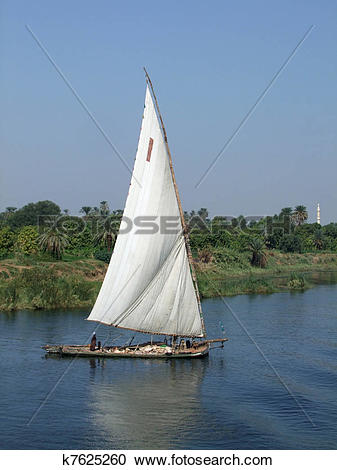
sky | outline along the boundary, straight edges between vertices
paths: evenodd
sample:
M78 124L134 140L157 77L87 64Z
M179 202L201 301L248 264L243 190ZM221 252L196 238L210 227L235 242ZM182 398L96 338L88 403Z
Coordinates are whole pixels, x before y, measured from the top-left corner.
M307 206L311 222L315 219L316 204L320 202L322 224L337 220L337 139L336 135L337 73L337 1L246 0L210 1L90 1L2 0L0 10L0 92L1 108L0 131L0 211L9 206L20 207L28 202L49 199L76 214L83 205L96 206L105 199L112 209L123 208L128 190L130 174L28 32L27 24L45 48L121 155L129 168L133 167L139 133L145 94L144 64L148 70L155 88L166 128L184 210L207 207L211 215L262 215L278 213L281 208L301 204ZM196 185L211 163L312 25L314 27L200 185Z

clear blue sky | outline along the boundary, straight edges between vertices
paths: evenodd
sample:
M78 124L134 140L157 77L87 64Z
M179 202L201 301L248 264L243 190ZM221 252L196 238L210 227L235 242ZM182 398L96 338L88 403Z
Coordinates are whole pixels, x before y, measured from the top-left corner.
M0 211L10 204L19 207L28 202L49 199L76 213L82 205L97 205L102 200L108 200L111 208L122 208L127 194L130 176L43 54L25 28L27 23L50 53L131 167L135 157L145 90L142 66L147 66L156 90L167 130L183 204L186 210L207 207L212 215L255 215L272 214L284 207L304 203L313 219L317 201L321 204L323 224L337 219L337 147L336 143L337 65L337 2L333 1L170 1L35 1L3 0L1 5L0 62L1 136ZM316 25L313 31L200 187L195 189L196 182L311 24Z

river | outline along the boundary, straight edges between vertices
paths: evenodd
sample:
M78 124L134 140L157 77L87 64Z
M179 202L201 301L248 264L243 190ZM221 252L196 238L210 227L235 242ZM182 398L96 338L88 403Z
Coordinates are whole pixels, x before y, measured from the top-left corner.
M95 325L84 320L86 312L70 311L24 311L0 314L1 382L0 407L0 448L8 449L337 449L337 285L319 285L304 292L263 295L244 295L224 299L208 299L202 302L209 337L220 337L222 324L229 339L224 348L212 350L208 358L189 360L168 360L64 358L47 357L40 348L42 344L64 343L79 344L87 342ZM109 334L113 337L119 335L119 331L100 326L95 328L99 340L105 341ZM130 340L130 333L124 331L117 344Z

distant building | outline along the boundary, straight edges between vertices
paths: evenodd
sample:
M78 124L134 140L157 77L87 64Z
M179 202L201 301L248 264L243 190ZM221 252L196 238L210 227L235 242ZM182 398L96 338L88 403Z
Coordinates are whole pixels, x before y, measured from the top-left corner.
M318 202L317 207L317 224L321 225L319 224L321 224L320 215L320 206Z

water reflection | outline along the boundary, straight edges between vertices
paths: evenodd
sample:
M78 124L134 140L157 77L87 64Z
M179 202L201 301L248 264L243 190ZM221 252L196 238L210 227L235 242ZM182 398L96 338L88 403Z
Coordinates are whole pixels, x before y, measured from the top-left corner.
M90 361L90 368L92 369L96 368L96 360L93 358L91 358Z
M95 427L102 435L102 439L110 441L115 447L132 449L141 448L171 448L176 440L184 439L184 435L190 433L192 429L196 429L196 422L200 420L200 387L203 381L208 359L195 360L158 361L154 360L125 360L125 366L122 373L113 374L113 367L100 368L100 379L91 386L91 409ZM97 367L94 372L99 372Z

